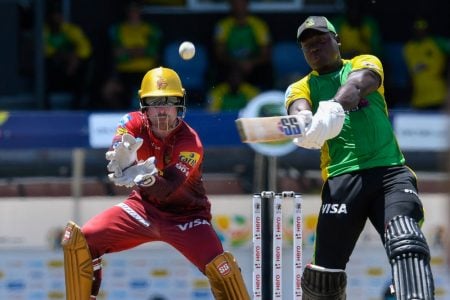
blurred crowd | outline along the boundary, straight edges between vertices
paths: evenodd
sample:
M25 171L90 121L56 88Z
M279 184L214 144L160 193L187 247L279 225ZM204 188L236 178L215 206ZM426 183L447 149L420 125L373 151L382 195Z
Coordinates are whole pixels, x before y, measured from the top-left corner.
M44 33L43 37L45 61L45 93L44 109L55 110L54 99L62 96L68 102L68 108L76 110L125 110L138 107L137 93L141 79L147 70L162 65L176 69L188 87L188 106L205 109L213 112L238 110L259 93L271 89L285 90L289 83L299 79L310 71L303 61L301 50L294 40L280 42L274 38L269 22L249 10L249 0L230 0L230 11L211 28L211 47L197 44L197 54L193 61L183 62L177 55L177 47L163 43L164 34L168 29L146 17L142 3L131 1L127 4L120 21L111 23L106 33L110 52L104 54L108 67L102 73L102 78L96 78L93 38L88 36L80 25L65 19L61 7L61 2L48 0L46 7ZM337 28L344 60L358 54L375 54L380 58L385 68L388 105L392 108L404 108L434 110L442 110L450 100L450 36L435 36L428 20L418 15L410 24L411 32L403 33L409 37L405 43L384 43L379 21L361 10L360 1L347 0L345 12L328 17ZM293 47L295 54L286 51Z

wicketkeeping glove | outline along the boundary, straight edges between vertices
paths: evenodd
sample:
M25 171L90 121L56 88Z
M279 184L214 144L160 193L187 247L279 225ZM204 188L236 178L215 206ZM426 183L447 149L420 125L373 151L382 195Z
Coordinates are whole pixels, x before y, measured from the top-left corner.
M110 173L108 176L109 178L115 185L120 186L131 187L135 185L135 180L137 177L140 178L139 175L144 175L154 176L158 171L155 165L155 157L150 157L145 161L141 162L126 169L122 172L121 176L116 176L115 173Z
M137 150L142 146L143 140L140 138L135 138L129 134L125 134L122 136L122 140L115 145L113 150L109 151L105 154L106 159L110 161L107 166L108 171L114 173L119 178L124 170L136 162L137 156Z
M310 149L319 149L322 147L326 140L336 137L342 129L345 119L345 113L342 105L335 101L320 101L316 114L312 117L312 121L304 136L294 139L294 142L299 146Z

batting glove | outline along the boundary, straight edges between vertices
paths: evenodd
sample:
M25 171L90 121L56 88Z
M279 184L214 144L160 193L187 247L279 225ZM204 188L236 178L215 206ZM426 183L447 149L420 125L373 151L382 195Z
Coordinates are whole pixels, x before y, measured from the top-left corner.
M294 142L299 146L309 149L319 149L322 147L326 140L336 137L342 129L345 119L345 113L342 105L332 99L331 101L320 101L316 114L312 118L311 124L307 130L305 136L294 139Z

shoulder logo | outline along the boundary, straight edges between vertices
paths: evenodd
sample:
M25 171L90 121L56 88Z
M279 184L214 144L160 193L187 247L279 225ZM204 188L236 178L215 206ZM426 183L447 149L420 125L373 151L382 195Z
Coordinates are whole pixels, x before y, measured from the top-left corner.
M116 130L116 135L123 135L127 133L128 133L128 131L126 127L118 127Z
M365 67L374 69L379 70L380 68L375 64L371 62L363 62L363 66Z

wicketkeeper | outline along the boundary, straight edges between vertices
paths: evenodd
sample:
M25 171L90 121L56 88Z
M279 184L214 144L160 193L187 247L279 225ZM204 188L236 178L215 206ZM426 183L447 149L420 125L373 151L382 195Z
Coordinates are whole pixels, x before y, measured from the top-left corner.
M130 112L123 117L117 128L111 148L106 154L110 179L118 186L133 187L132 191L126 200L102 212L91 219L81 228L71 221L67 224L63 241L66 287L66 300L82 300L95 299L100 289L102 269L101 259L104 254L126 250L147 242L162 241L174 247L202 272L209 280L214 298L223 300L250 299L239 266L231 253L225 252L219 239L211 224L210 203L206 195L202 180L203 147L198 135L183 119L186 111L185 98L185 91L177 73L171 69L160 67L148 71L144 77L139 92L141 111Z
M298 43L312 72L287 88L285 102L289 114L301 116L307 124L304 136L294 140L298 146L310 149L321 149L321 166L324 183L321 195L322 203L318 221L313 262L305 268L302 279L303 299L346 299L346 279L345 268L367 219L373 224L380 236L392 268L393 287L396 299L434 299L434 286L430 260L430 251L426 240L420 228L424 218L423 207L417 191L416 177L413 171L405 165L405 159L399 147L390 122L384 94L384 72L380 60L372 55L362 55L347 59L341 59L339 38L333 25L324 16L310 16L299 26L297 34Z

